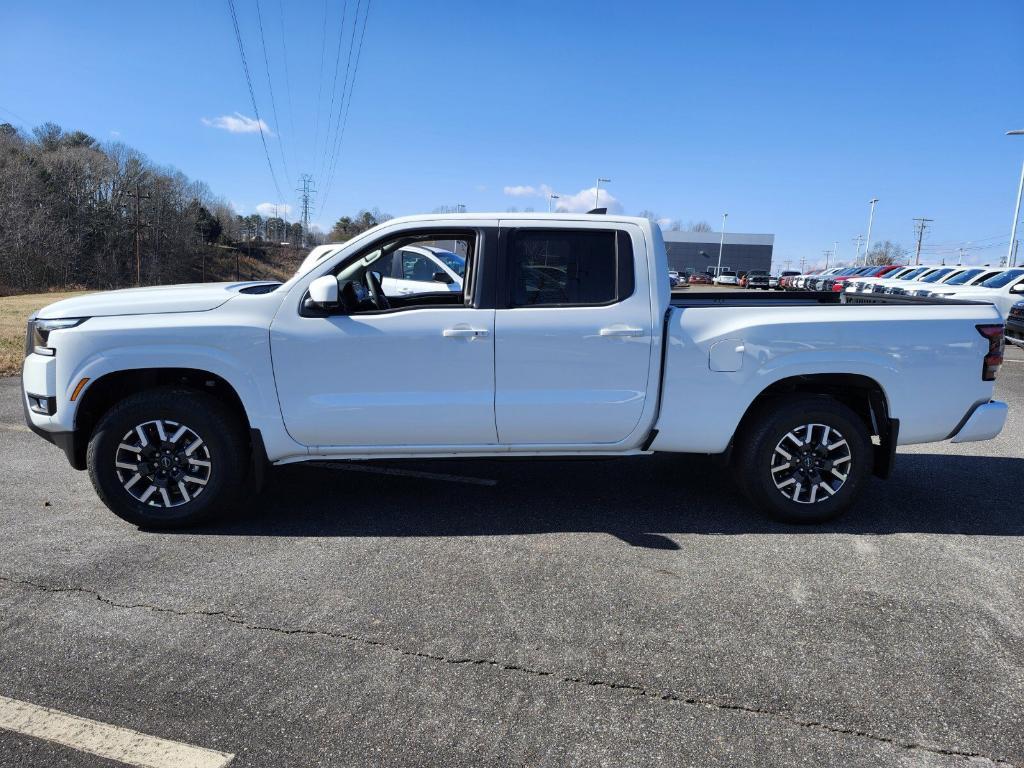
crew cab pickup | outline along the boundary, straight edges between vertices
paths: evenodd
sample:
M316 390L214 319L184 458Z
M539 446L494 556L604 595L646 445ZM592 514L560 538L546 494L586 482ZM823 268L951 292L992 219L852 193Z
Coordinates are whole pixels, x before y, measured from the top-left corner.
M1006 404L992 401L995 373L1002 359L1003 322L993 305L924 299L911 305L840 304L838 294L699 293L673 299L664 276L669 269L660 230L645 219L614 215L530 214L425 215L391 220L311 259L287 282L164 286L92 294L51 304L29 320L23 373L24 405L30 429L61 447L75 468L88 470L97 493L114 513L133 523L155 528L195 524L243 498L260 481L265 463L429 457L610 457L662 452L720 454L734 462L741 487L752 502L776 518L807 522L827 519L849 507L872 474L887 476L898 444L991 439L1004 427ZM461 256L464 268L452 283L424 280L427 290L388 293L385 280L419 247Z

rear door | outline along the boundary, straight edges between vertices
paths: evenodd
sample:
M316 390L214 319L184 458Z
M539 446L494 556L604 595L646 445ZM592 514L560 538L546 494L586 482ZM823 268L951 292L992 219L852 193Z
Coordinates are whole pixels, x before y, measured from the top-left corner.
M503 223L500 234L504 279L495 316L495 414L499 443L517 445L615 444L627 438L639 424L646 403L654 334L646 246L641 229L631 224L575 223L569 228L549 221Z

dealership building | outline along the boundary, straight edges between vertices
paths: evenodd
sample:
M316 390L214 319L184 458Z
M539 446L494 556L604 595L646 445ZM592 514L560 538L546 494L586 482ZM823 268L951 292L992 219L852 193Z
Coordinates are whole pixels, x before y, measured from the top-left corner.
M713 272L718 263L721 234L714 232L664 231L663 235L670 269L682 273ZM722 268L742 272L757 270L771 271L774 240L774 234L756 234L726 233L722 250Z

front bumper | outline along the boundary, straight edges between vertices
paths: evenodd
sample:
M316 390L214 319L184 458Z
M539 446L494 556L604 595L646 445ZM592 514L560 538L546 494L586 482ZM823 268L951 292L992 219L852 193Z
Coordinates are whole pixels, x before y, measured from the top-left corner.
M66 394L57 391L55 358L28 353L23 364L21 396L25 421L31 431L61 449L75 469L84 469L83 459L76 443L73 425L73 411L66 399ZM30 408L30 394L37 406L41 401L47 404L46 412L33 412Z
M1009 343L1024 347L1024 316L1017 316L1012 314L1007 318L1006 325L1005 339Z
M961 425L951 436L951 442L956 443L964 442L983 441L995 438L1002 430L1007 419L1008 407L1006 403L998 401L992 401L978 405L970 412Z

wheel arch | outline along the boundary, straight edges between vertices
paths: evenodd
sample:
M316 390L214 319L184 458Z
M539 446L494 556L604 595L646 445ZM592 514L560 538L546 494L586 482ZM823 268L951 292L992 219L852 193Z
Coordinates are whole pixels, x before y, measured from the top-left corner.
M878 441L874 446L874 474L884 478L890 475L893 463L899 428L899 421L890 417L890 404L884 388L876 379L862 374L844 373L818 373L785 377L774 382L761 391L748 406L737 427L734 439L741 438L754 419L774 402L783 397L802 394L830 397L846 405L861 419L871 436L876 437Z
M106 412L127 395L164 386L175 386L207 393L222 402L240 421L248 433L252 432L250 420L242 400L235 388L224 377L202 369L182 367L162 367L120 370L104 374L86 387L75 411L71 461L75 469L86 469L86 452L89 440L96 425Z

